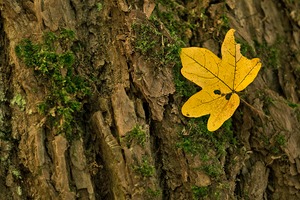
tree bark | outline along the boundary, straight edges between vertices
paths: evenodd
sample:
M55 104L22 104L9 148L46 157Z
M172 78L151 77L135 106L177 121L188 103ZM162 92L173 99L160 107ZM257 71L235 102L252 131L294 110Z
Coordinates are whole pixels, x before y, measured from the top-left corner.
M57 0L1 0L0 32L1 58L0 81L0 199L214 199L300 199L300 79L300 22L299 1L269 0L185 1L181 0L161 1L105 0L101 1ZM180 62L177 48L185 46L199 46L207 48L220 56L220 46L228 28L236 28L236 36L247 56L258 57L262 60L263 68L254 82L240 96L248 103L242 103L230 121L214 134L207 132L203 121L187 119L181 115L180 108L195 86L179 75ZM40 42L45 31L57 33L63 28L74 30L82 49L76 54L77 64L75 72L88 79L93 92L83 103L83 109L74 130L78 136L70 140L57 132L45 120L46 116L38 112L37 105L45 99L51 88L43 84L32 68L27 67L16 55L15 48L25 37L36 43ZM20 103L14 103L18 95Z

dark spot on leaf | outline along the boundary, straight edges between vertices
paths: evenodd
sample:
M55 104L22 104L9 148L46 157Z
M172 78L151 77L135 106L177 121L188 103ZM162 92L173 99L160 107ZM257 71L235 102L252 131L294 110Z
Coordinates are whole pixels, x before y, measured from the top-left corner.
M221 91L219 90L214 90L214 94L220 95L221 93Z
M226 94L225 98L227 99L225 100L229 100L232 94L233 93L228 93L230 94Z

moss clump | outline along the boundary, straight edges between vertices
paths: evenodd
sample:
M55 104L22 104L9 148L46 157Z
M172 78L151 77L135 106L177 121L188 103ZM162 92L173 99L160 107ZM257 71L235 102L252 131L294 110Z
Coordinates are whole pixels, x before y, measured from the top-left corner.
M295 103L291 102L287 102L288 106L294 109L295 108L296 108L300 107L300 104Z
M278 155L285 154L282 149L282 148L286 147L286 142L287 144L286 138L284 134L278 133L280 134L275 135L274 138L274 142L271 144L270 142L270 150L274 155Z
M150 20L150 21L142 23L137 21L132 27L135 33L136 37L135 42L135 46L136 50L140 52L141 54L145 55L159 66L173 65L179 61L179 52L181 47L184 46L183 42L175 36L168 35L168 34L161 26L161 22L153 15Z
M177 93L181 96L185 97L189 97L195 93L196 93L199 88L194 84L183 77L180 72L181 68L180 53L182 47L185 47L188 41L186 32L190 29L191 24L187 23L183 23L178 20L174 13L174 9L180 12L181 9L178 10L176 7L180 6L176 3L172 1L164 2L165 1L160 1L161 4L167 7L166 11L162 11L157 7L154 12L157 16L156 18L154 14L151 18L151 22L157 26L159 26L163 23L165 28L169 34L169 36L172 40L171 42L164 38L165 44L163 45L165 54L163 57L163 63L171 63L175 66L173 67L174 77L174 81ZM181 15L182 13L177 13Z
M200 199L204 197L208 196L209 190L209 188L208 187L204 187L192 186L193 199L196 200Z
M177 93L181 96L185 97L189 97L193 94L197 92L198 87L194 84L183 77L180 72L181 66L180 56L179 56L181 48L185 46L188 40L187 38L186 31L190 30L191 24L187 23L183 23L178 20L178 17L175 16L174 11L175 7L184 8L174 1L167 2L161 1L159 3L169 8L164 11L159 10L159 6L156 7L152 15L148 21L137 21L132 27L135 34L135 49L143 55L144 55L149 59L157 66L165 67L166 66L172 66L174 73L174 81ZM182 15L183 13L179 14Z
M186 127L184 128L179 136L181 140L177 143L177 147L188 153L192 154L194 156L198 156L203 162L201 166L196 169L202 170L208 175L212 178L217 178L223 174L223 169L220 163L220 159L227 154L226 150L230 147L234 148L237 144L237 141L233 133L232 128L231 119L226 121L218 132L211 132L206 129L207 117L201 117L203 118L190 119Z
M257 52L257 57L260 57L262 60L263 65L270 68L274 70L279 70L277 69L281 67L281 57L283 56L281 51L280 50L283 43L283 40L279 38L276 41L273 45L269 46L266 42L260 43L256 41L255 42L255 48Z
M155 170L154 166L150 164L147 158L148 157L144 157L141 164L137 166L134 166L134 171L140 174L144 177L152 177L154 174Z
M185 97L189 97L193 94L197 92L197 87L191 82L187 80L181 75L180 71L181 67L181 63L179 54L182 47L185 46L183 41L177 36L175 30L175 25L168 25L173 30L169 36L163 35L160 27L161 23L155 16L152 16L149 22L141 24L142 23L136 23L133 25L133 29L136 35L135 46L136 50L140 52L142 55L146 55L150 59L158 66L163 66L161 67L169 66L173 66L174 76L174 81L177 93L181 96Z
M157 45L159 45L159 41L162 35L156 28L157 27L150 25L152 24L144 24L137 23L133 24L133 29L136 33L135 48L139 51L144 55L149 55L152 57L160 56L159 55L159 48L156 48Z
M204 165L201 169L209 176L215 178L220 177L218 176L222 175L223 171L223 169L221 165L217 163L213 163L209 165Z
M16 94L11 101L12 106L13 105L17 105L20 109L22 111L26 110L25 109L26 103L26 101L21 94Z
M206 125L207 121L207 117L203 117L201 118L194 118L190 119L187 125L184 129L180 135L181 141L176 145L185 151L194 155L199 155L205 160L207 152L208 147L212 148L217 154L219 156L226 154L226 148L230 146L237 146L237 141L233 133L232 128L232 123L231 119L227 120L223 125L218 133L216 132L211 132L207 130Z
M242 55L246 56L247 57L255 57L256 53L252 46L245 41L245 40L238 38L236 38L237 43L241 45L241 49L240 50Z
M144 147L145 143L147 140L147 135L145 131L144 131L140 125L136 125L130 132L126 134L125 139L126 142L128 147L130 147L133 141L135 141L140 145L143 147Z
M146 192L148 197L151 198L155 198L160 196L161 194L161 190L157 189L159 190L154 190L150 188L147 188Z
M284 134L279 134L275 136L275 141L277 145L281 146L285 146L287 141L286 142L286 138Z
M47 94L43 102L38 105L39 112L45 115L50 126L56 128L58 134L63 133L68 137L71 136L72 130L76 125L75 121L77 114L82 110L82 102L85 97L90 94L90 88L86 80L82 77L75 74L76 65L75 61L76 57L74 52L72 51L75 38L75 33L70 30L64 29L58 34L50 32L44 33L43 40L41 43L35 43L28 39L24 39L16 46L15 50L18 57L24 62L26 66L33 69L38 80L43 83L46 88L48 89Z

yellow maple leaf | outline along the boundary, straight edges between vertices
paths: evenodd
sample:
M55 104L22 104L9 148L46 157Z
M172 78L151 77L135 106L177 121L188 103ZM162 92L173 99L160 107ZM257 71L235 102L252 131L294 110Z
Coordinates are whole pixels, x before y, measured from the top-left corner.
M182 75L196 84L200 86L203 89L189 98L187 102L183 105L182 110L183 115L190 117L199 117L210 114L208 121L207 127L209 131L214 131L221 127L224 122L231 117L239 105L240 99L237 92L244 90L251 82L253 82L261 67L260 59L256 58L249 60L240 53L240 45L235 42L234 34L235 30L231 29L227 33L221 48L222 59L219 58L213 53L207 49L195 47L183 48L180 55L183 66L181 70Z

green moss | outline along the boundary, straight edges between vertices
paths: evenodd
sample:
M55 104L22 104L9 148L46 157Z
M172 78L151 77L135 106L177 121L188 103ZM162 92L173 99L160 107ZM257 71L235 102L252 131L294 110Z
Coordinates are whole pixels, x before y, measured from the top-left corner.
M256 54L255 51L252 46L249 45L245 40L238 38L236 40L241 46L240 50L242 55L246 56L247 57L255 57Z
M221 175L223 174L223 169L221 165L217 163L212 163L208 165L205 165L202 167L201 168L207 175L213 178L217 178Z
M228 10L226 6L226 2L224 1L223 0L222 7L222 11L220 8L218 18L213 21L217 22L216 31L217 34L215 34L214 33L213 38L220 43L224 42L223 41L220 37L220 35L226 35L227 32L231 29L230 25L230 21L228 17L227 16ZM212 23L211 25L213 25Z
M157 189L159 190L154 190L150 188L147 188L146 192L148 197L153 198L159 197L161 194L161 190Z
M230 29L230 25L229 20L225 12L225 10L221 17L221 23L220 24L221 28L223 28L226 32ZM225 5L224 6L225 8Z
M218 132L212 132L208 131L206 127L207 121L207 117L201 117L203 118L190 119L185 127L179 136L179 141L176 146L186 152L194 156L198 156L203 161L201 165L196 169L202 170L208 175L212 178L219 178L223 173L223 169L219 161L221 157L226 156L228 147L235 148L238 143L232 130L231 119L226 121L223 125Z
M2 91L0 91L0 103L5 102L7 100L4 92Z
M264 102L263 106L263 110L266 115L270 115L269 107L272 105L274 105L275 101L271 96L262 90L258 90L257 92L256 90L256 94L261 101Z
M148 57L154 61L157 65L161 65L162 67L166 65L174 65L174 63L179 61L179 53L180 49L183 45L183 42L174 36L170 38L163 34L163 31L161 27L161 23L156 17L152 16L149 22L141 23L135 23L132 27L136 35L135 46L136 50L140 52Z
M279 134L275 136L275 141L276 145L281 146L285 147L283 146L285 146L287 141L286 142L286 138L284 134Z
M197 155L202 155L207 153L207 148L210 147L214 149L219 155L223 155L226 153L226 149L229 145L233 146L237 145L237 141L233 133L232 128L232 120L230 119L225 122L221 128L219 132L212 132L208 131L206 126L208 118L206 115L206 117L189 119L187 126L183 129L180 135L182 141L177 144L177 147L181 148L185 151L192 154Z
M152 177L154 174L155 170L154 166L150 164L147 157L144 157L141 164L137 166L134 166L134 171L140 174L144 177Z
M12 169L11 172L13 176L17 179L21 180L22 179L21 172L17 169Z
M195 84L189 81L185 78L182 75L180 71L182 67L180 64L176 64L173 69L174 73L174 82L176 89L177 94L178 94L181 96L186 98L186 99L190 97L194 94L201 89L200 87L195 85Z
M13 105L17 105L20 109L20 110L24 111L25 109L26 104L26 100L23 98L21 94L16 94L11 101L12 106Z
M182 21L180 22L175 16L174 11L170 12L161 11L158 9L156 9L157 18L153 17L150 19L153 21L159 19L165 26L165 27L168 31L171 37L176 37L185 36L185 32L188 26L187 25L187 24Z
M23 194L21 186L17 186L16 189L16 193L20 196L22 196L22 192Z
M289 102L287 102L288 106L290 106L292 108L296 108L300 107L300 104Z
M214 183L208 186L198 187L200 186L192 186L193 198L194 200L205 199L211 199L218 200L225 199L225 195L226 197L229 189L230 189L230 185L227 183L221 182L217 182L219 183Z
M280 46L283 42L283 40L282 39L278 39L273 45L269 46L268 46L266 42L260 43L256 41L255 42L255 48L257 52L257 54L256 56L260 58L264 66L276 70L281 66L280 59L281 54L280 47Z
M18 57L24 62L26 66L33 69L37 78L40 80L49 91L43 102L38 105L39 112L47 117L47 122L50 123L50 127L54 127L57 129L57 133L64 133L67 137L71 137L72 131L76 124L75 121L77 114L82 108L82 102L84 98L90 94L90 88L86 80L82 77L75 74L76 64L76 57L72 49L75 39L75 34L72 30L62 29L59 34L48 32L44 33L43 39L43 43L35 43L28 39L24 39L16 46L15 50Z
M260 141L262 141L265 149L269 150L268 151L276 156L276 155L280 155L285 154L283 150L282 150L286 145L286 136L283 134L279 133L271 137L268 137L264 135L259 135L257 139Z
M144 24L134 23L132 27L133 29L136 33L135 48L142 53L142 54L147 55L154 57L158 54L158 48L154 48L159 45L159 39L160 41L162 35L156 28L156 27L150 24Z
M130 147L133 141L135 141L140 145L143 147L144 147L145 143L147 140L147 136L146 132L142 129L142 126L138 125L136 125L130 132L126 134L125 139L126 142L128 147Z
M96 3L97 9L99 11L100 11L104 8L103 7L102 3Z
M282 150L286 145L286 141L285 136L280 134L281 135L276 135L275 138L275 143L270 145L269 150L270 148L270 152L276 156L279 155L281 156L285 154L286 153Z
M198 200L204 198L204 197L208 196L209 192L209 188L208 187L204 187L192 186L193 199L196 200Z
M180 73L181 65L179 54L182 47L185 46L183 41L177 36L175 30L180 30L183 28L177 28L177 26L168 24L169 29L167 30L171 33L169 37L162 34L161 21L156 16L152 16L149 22L143 24L137 23L133 24L133 29L136 35L135 46L136 50L142 54L147 56L155 65L163 67L168 66L173 66L174 72L174 81L178 94L185 97L189 97L197 91L197 87L192 83L186 80Z
M180 57L179 55L182 47L186 46L186 42L188 41L186 31L190 29L191 24L187 23L182 23L182 21L179 21L177 15L182 15L181 9L175 9L175 14L173 8L180 6L174 1L160 1L159 3L166 7L163 11L159 9L159 6L156 7L153 13L148 21L143 23L137 22L132 26L136 36L135 41L135 47L137 51L144 55L149 59L157 66L165 67L166 66L173 66L174 76L174 81L176 89L178 95L185 97L189 97L198 91L200 88L191 82L186 79L182 76L180 71L182 66L181 65Z
M162 5L172 8L175 8L176 4L177 3L173 0L166 1L164 0L158 0L156 1Z

